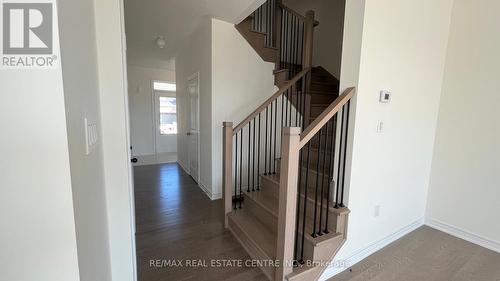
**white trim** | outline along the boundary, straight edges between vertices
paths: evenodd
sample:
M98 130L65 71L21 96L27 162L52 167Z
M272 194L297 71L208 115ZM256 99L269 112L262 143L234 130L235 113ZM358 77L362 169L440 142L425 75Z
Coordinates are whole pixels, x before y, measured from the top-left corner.
M175 93L177 92L177 88L175 91L167 90L157 90L154 88L154 84L155 82L160 83L165 83L172 84L176 85L176 82L169 81L165 80L161 80L153 79L152 81L151 88L153 92L173 93Z
M120 0L119 3L120 14L121 52L123 71L122 75L123 91L123 96L125 103L125 125L127 147L126 148L127 158L128 176L129 202L129 211L132 236L131 247L133 263L132 262L133 278L134 281L138 281L137 256L137 252L135 236L136 232L135 187L133 173L133 167L131 161L131 150L129 149L131 145L131 136L130 132L131 128L130 121L130 112L128 86L128 71L126 46L125 15L124 0Z
M198 112L197 113L198 121L197 119L198 130L197 139L198 137L197 144L198 148L197 149L197 158L198 162L197 173L197 177L195 180L199 184L201 184L201 167L200 169L201 154L200 131L201 133L200 120L200 94L201 96L200 89L200 71L197 71L192 74L188 76L187 80L188 84L193 78L197 78L197 96L198 94L197 108ZM185 170L188 174L192 176L191 174L190 167L190 160L189 147L188 150L188 170ZM190 119L192 115L191 112L191 96L189 96L189 107ZM189 124L189 130L191 130L191 124Z
M136 155L138 162L133 164L134 167L140 166L153 165L172 163L176 163L177 161L177 153L159 153L161 154L143 155Z
M500 253L500 243L484 237L470 232L443 222L430 218L426 218L425 224L428 226L451 235L462 239L472 243L491 250Z
M350 266L351 267L371 255L404 236L424 225L424 220L425 219L421 218L382 239L371 244L366 247L351 254L348 258L344 259L342 263ZM335 261L332 265L328 267L319 279L320 281L324 281L329 279L342 272L348 269L344 267L335 267Z
M213 201L214 200L222 199L222 193L215 193L215 194L210 190L200 181L197 184L200 188L207 196L211 200ZM177 162L186 173L189 174L187 171L186 166L185 164L178 160Z
M202 190L209 198L209 199L213 201L214 200L220 199L222 198L222 194L221 193L217 193L213 194L212 191L207 188L202 182L198 183L199 186Z

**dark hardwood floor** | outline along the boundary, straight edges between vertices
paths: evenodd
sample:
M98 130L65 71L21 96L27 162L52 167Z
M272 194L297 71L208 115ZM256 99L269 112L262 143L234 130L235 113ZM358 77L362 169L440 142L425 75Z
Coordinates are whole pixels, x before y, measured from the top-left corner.
M204 194L191 177L183 171L178 164L164 164L160 165L139 166L134 168L135 184L136 234L138 273L139 281L191 280L201 281L218 280L267 280L259 269L235 266L226 266L220 267L212 266L212 261L219 260L246 260L250 258L228 230L224 229L222 220L223 216L221 200L212 201ZM174 266L174 261L183 265ZM152 261L159 264L151 266ZM170 262L170 266L165 265Z

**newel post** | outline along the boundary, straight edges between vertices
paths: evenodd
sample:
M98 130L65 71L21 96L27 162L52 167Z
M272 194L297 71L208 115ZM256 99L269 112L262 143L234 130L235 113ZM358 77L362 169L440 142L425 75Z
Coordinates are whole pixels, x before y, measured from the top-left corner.
M298 189L297 191L299 167L299 147L301 130L299 127L283 128L281 157L279 199L278 224L277 251L277 258L280 262L280 267L276 268L275 275L275 280L280 281L285 280L286 276L293 272L294 249L295 233L295 228L297 201Z
M228 226L228 215L232 210L232 170L233 148L233 122L223 122L223 179L223 185L222 189L223 193L224 215L224 224L227 229Z
M304 43L303 50L304 48L303 57L303 62L304 68L312 67L313 53L314 28L315 19L315 15L314 11L311 10L306 12L305 26L304 35Z

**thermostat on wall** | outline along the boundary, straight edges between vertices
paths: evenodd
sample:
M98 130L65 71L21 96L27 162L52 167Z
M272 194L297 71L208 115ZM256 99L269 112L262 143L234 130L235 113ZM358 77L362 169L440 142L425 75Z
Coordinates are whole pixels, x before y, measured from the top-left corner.
M384 90L380 91L380 100L378 100L382 103L390 103L392 95L393 94L389 91L387 90Z

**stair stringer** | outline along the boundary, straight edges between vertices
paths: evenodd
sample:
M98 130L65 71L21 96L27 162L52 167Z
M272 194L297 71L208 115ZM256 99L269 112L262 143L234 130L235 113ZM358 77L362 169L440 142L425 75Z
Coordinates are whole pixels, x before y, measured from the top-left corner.
M240 23L235 26L236 28L245 39L252 47L263 60L267 62L276 63L278 55L278 49L271 47L266 47L265 42L266 34L256 31L252 30L252 17L248 17Z

